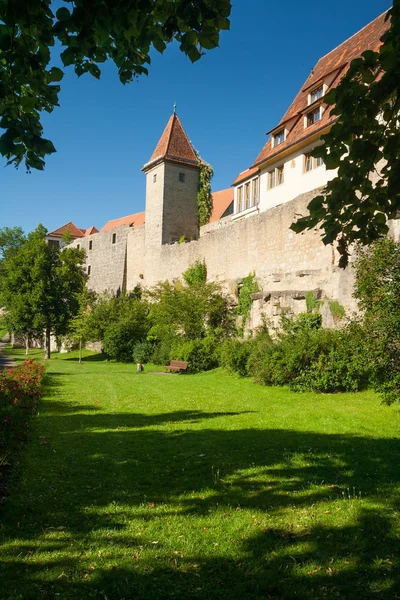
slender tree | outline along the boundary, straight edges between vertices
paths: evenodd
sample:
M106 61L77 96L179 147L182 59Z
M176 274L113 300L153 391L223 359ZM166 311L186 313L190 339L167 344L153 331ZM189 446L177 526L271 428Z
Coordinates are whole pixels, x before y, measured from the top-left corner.
M28 235L26 240L19 248L4 259L0 302L6 309L9 323L13 331L28 336L42 337L45 333L45 358L50 358L50 339L52 333L57 337L66 333L71 319L79 309L77 294L83 290L86 279L82 266L85 258L84 250L69 248L61 252L58 247L51 246L45 241L46 229L40 224L37 229Z

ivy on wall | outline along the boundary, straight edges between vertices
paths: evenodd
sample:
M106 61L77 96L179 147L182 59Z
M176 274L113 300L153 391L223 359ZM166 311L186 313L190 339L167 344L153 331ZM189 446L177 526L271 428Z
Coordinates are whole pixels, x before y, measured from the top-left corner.
M211 188L211 180L214 173L212 167L200 157L197 152L197 156L199 160L200 171L199 178L199 184L197 196L198 217L199 227L200 227L208 223L212 213L213 207Z
M253 272L243 279L240 286L238 290L238 299L237 314L242 317L242 328L244 331L245 324L250 314L252 304L252 300L251 295L256 293L260 291L258 284L255 277L255 273Z

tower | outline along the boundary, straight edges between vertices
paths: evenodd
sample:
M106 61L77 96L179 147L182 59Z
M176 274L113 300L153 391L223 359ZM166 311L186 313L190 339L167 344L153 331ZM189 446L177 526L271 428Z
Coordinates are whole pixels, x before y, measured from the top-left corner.
M190 239L198 234L197 196L199 181L199 161L177 115L174 111L149 161L142 169L146 175L146 200L145 243L147 247L156 247L178 241L183 235Z

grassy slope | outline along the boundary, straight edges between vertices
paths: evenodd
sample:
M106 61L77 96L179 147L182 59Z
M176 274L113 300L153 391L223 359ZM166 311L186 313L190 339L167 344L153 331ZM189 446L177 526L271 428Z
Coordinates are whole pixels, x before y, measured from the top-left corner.
M399 408L381 406L373 393L330 395L293 394L284 389L265 388L217 371L197 375L167 376L135 373L135 367L91 360L79 365L68 355L49 362L49 390L16 473L14 485L3 509L0 552L2 599L106 599L111 600L179 598L236 599L297 598L316 600L320 598L398 598L399 591Z

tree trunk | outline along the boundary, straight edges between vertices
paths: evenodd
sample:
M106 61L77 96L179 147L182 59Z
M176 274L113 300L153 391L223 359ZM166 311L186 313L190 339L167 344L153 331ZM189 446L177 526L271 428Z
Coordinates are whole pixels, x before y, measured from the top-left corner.
M30 337L26 336L25 341L25 352L27 356L29 353L29 338Z
M45 360L50 359L50 352L51 334L51 330L50 326L48 326L46 327L45 336Z
M83 362L82 361L82 338L80 338L79 341L79 363Z

